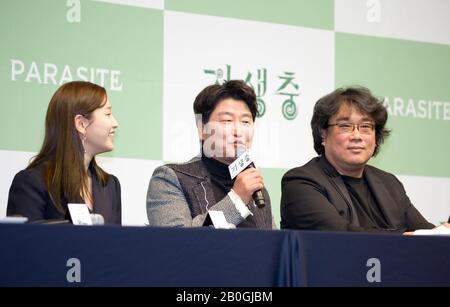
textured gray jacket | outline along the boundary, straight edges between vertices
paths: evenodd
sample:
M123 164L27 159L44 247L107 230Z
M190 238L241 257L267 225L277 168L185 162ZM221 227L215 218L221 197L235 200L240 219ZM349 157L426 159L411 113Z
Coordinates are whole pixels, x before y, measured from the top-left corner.
M208 210L213 210L222 211L227 221L237 226L245 220L240 214L231 200L228 195L219 201L215 199L211 182L209 176L208 170L199 157L195 157L188 162L183 164L172 164L161 166L155 169L149 184L147 195L147 213L150 226L183 227L198 227L204 225ZM266 200L266 206L261 209L253 205L253 203L248 206L253 215L256 228L275 228L271 213L270 199L266 190L263 190Z

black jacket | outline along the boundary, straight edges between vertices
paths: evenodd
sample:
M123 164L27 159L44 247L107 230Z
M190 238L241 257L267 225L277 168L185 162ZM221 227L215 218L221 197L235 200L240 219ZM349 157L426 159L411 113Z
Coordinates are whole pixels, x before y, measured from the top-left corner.
M289 170L282 178L281 223L281 228L339 231L369 231L359 226L358 219L354 211L352 202L347 189L341 177L334 168L324 157L316 157L303 166ZM412 204L407 195L401 182L393 175L366 164L363 174L375 199L379 205L382 212L390 228L383 231L400 232L433 228L434 226L427 221Z
M61 198L61 204L65 212L63 213L58 211L51 200L44 183L43 173L42 168L38 167L30 170L23 170L16 174L10 187L7 208L7 216L18 215L28 217L29 221L33 221L59 219L69 219L67 201L68 200ZM94 208L93 213L101 214L105 220L105 224L121 224L121 190L119 181L115 176L110 175L106 186L103 187L93 172L92 181L92 190L94 202Z

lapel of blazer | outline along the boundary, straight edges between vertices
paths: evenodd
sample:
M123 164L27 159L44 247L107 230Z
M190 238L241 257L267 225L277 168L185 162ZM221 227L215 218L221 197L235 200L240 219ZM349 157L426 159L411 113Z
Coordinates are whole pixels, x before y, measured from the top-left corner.
M394 217L392 213L395 208L393 205L395 202L388 190L381 180L374 174L370 166L366 166L364 171L364 175L366 179L373 196L377 202L387 222L391 227L395 227Z
M194 193L199 204L200 209L202 213L206 213L210 208L211 206L215 205L216 202L212 186L209 179L210 178L205 178L199 182L199 184L193 187L193 193Z
M193 182L196 182L186 193L190 194L191 199L193 195L198 204L195 208L199 209L201 214L206 213L210 207L214 205L216 202L212 185L209 175L203 163L198 157L191 159L188 163L182 164L174 164L170 166L178 171L178 172L190 177Z
M359 220L356 213L354 206L347 189L344 182L339 174L334 168L326 159L324 155L320 157L319 163L327 176L329 177L331 183L338 193L344 200L348 207L349 215L350 219L350 223L355 226L359 226Z

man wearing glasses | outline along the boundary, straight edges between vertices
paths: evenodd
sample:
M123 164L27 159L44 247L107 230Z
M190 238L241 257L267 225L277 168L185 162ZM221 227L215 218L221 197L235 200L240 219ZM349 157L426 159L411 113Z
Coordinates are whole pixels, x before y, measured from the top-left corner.
M429 229L435 227L418 212L409 199L400 181L393 175L367 164L371 157L378 153L381 145L390 132L385 127L388 115L381 101L374 97L368 89L360 87L339 88L318 100L315 106L311 124L315 150L320 155L303 166L292 169L285 174L282 179L281 228L341 231L388 232L403 233L421 229Z

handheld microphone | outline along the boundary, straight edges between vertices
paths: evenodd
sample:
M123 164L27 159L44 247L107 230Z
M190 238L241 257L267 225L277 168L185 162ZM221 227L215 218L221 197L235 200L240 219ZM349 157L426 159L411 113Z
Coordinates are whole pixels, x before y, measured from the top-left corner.
M263 208L265 205L265 201L264 196L262 190L256 190L252 195L252 197L254 201L258 208ZM250 167L256 168L253 162L249 164L249 165L246 169Z
M249 154L244 147L238 146L236 152L238 157L233 163L229 165L229 169L230 173L232 179L240 173L246 169L251 168L251 167L256 168ZM251 195L254 201L258 208L263 208L265 205L265 201L264 196L262 190L257 190Z

